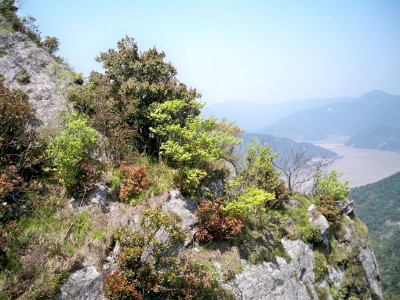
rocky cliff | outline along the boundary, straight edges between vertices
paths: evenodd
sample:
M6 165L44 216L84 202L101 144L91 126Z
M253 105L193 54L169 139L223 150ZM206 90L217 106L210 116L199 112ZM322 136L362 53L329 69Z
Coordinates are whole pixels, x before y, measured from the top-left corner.
M53 127L59 123L60 113L69 109L65 100L65 90L74 82L73 73L65 64L57 62L55 58L43 49L39 47L27 36L19 32L15 32L6 30L0 31L0 72L4 77L4 85L8 88L13 88L21 90L29 96L30 103L36 110L36 122L34 125L45 128Z
M206 245L195 243L192 238L196 230L197 220L194 212L200 199L192 199L182 196L178 190L171 190L158 197L154 197L148 201L149 206L159 207L168 212L177 216L180 224L187 234L186 241L176 250L176 255L188 257L206 266L218 279L220 285L227 290L231 298L240 299L382 299L379 273L374 255L368 241L368 232L365 226L354 214L351 201L345 200L335 203L340 213L340 220L332 224L322 215L308 199L292 197L285 202L284 213L278 211L267 215L263 229L252 228L240 238ZM74 81L74 77L64 75L71 72L67 67L56 62L53 56L37 46L26 36L17 32L1 31L0 36L0 72L3 76L7 87L21 89L29 95L31 104L36 110L37 124L47 129L57 125L60 112L68 110L64 92ZM105 275L114 272L119 251L118 243L107 256L101 258L103 266L91 265L89 259L84 259L79 269L71 274L54 299L105 299L103 288ZM95 190L89 198L86 208L99 207L99 217L111 224L113 228L123 225L135 227L140 214L143 207L125 208L123 204L113 202L109 195L108 189L104 184L99 191ZM299 231L297 221L306 219L311 225L310 230ZM72 205L71 214L77 213ZM221 188L222 182L213 185ZM235 177L231 173L228 178ZM235 169L230 167L232 173Z
M220 282L223 287L232 293L232 299L383 299L377 263L373 252L369 244L367 230L364 224L354 216L353 210L347 205L342 206L343 219L340 223L330 226L324 216L315 211L312 204L308 211L308 217L315 226L320 229L321 235L327 234L327 239L322 239L317 242L305 242L298 239L293 240L284 236L280 241L283 246L282 256L277 255L273 261L267 261L259 263L253 263L242 257L236 246L220 248L216 251L211 251L205 247L188 243L180 251L180 255L188 255L194 259L211 265L212 272L219 274ZM91 265L72 274L66 284L61 288L61 292L55 299L106 299L101 289L105 274L111 271L107 261L103 270L97 270ZM181 195L177 190L172 190L160 197L152 199L153 205L160 205L166 210L178 215L181 219L181 224L188 234L189 240L193 235L196 224L196 217L193 213L196 205L194 201ZM349 297L349 294L358 295Z

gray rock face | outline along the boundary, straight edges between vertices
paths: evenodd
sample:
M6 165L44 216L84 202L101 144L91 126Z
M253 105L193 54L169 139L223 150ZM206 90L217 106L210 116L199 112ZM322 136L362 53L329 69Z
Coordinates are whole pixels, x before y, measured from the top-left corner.
M353 212L354 205L354 201L350 201L350 200L346 198L347 199L345 199L341 201L335 201L334 203L335 207L340 209L342 214L348 215L352 212Z
M298 240L294 241L282 239L283 246L292 259L289 263L282 258L278 257L276 263L265 263L257 265L247 265L242 273L241 273L231 282L227 284L234 293L238 299L312 299L318 296L311 285L315 280L315 276L313 272L313 253L311 247L303 242Z
M317 211L314 204L312 204L308 209L308 214L307 212L308 220L315 226L320 229L323 242L328 246L329 246L329 241L328 237L329 229L329 224L327 220L322 214Z
M198 205L198 201L185 197L177 190L169 190L169 196L167 200L162 204L162 209L169 213L173 213L179 216L181 220L180 224L186 232L188 236L185 242L185 246L189 244L192 240L194 234L196 230L196 226L198 221L194 213Z
M65 96L60 90L72 83L72 80L58 78L54 74L53 66L61 72L71 72L67 67L61 64L57 64L52 56L43 49L39 48L24 34L17 32L0 32L0 50L5 53L0 56L0 72L4 77L4 85L8 88L15 88L24 91L29 97L30 104L36 109L35 117L36 115L35 125L42 127L55 127L60 123L59 116L60 112L68 110L65 100ZM25 77L25 81L21 83L21 76L23 73Z
M381 287L379 279L379 273L376 271L378 270L377 263L375 256L371 247L367 246L369 247L363 248L361 249L359 257L365 270L367 276L367 280L370 286L376 295L381 299L383 299Z
M97 271L95 267L86 267L71 274L67 282L62 286L59 294L51 299L56 300L105 300L106 298L103 291L104 275L100 272Z
M227 177L226 175L225 181L229 181L235 179L236 177L236 170L233 164L230 162L226 160L224 162L225 168L229 171Z

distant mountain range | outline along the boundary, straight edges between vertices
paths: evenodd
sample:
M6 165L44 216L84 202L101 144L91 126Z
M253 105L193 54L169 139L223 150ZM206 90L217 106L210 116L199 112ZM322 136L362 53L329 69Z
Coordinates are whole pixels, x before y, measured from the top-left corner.
M351 101L333 103L309 110L301 111L284 118L270 126L266 126L260 133L265 133L292 138L296 140L305 140L309 141L316 140L323 140L332 135L349 136L353 136L376 126L384 126L400 128L400 96L392 95L379 91L373 91Z
M378 126L375 126L368 129L355 135L346 141L345 145L360 148L371 149L375 149L389 151L393 151L400 152L400 129L387 126L382 125Z
M351 189L350 198L355 201L356 214L365 222L369 230L373 248L378 262L382 280L382 285L386 299L399 299L395 297L400 295L400 232L400 172L375 183Z
M214 104L205 106L202 110L202 114L206 117L214 116L220 118L226 118L234 122L247 132L260 133L262 129L277 122L282 119L300 111L309 110L333 103L345 103L354 100L353 98L346 97L348 98L333 98L311 99L281 103L270 104L256 103L252 103L237 101L232 101Z
M324 140L339 136L348 138L346 145L363 148L395 151L400 152L400 96L388 94L382 91L373 91L356 98L345 97L337 98L311 99L277 104L260 104L240 102L227 102L206 106L203 110L203 115L229 119L248 132L260 134L269 134L274 136L285 137L298 141L311 141Z
M315 145L310 143L304 142L296 142L287 138L281 138L266 134L250 134L246 133L242 135L243 144L242 142L241 148L244 149L249 144L252 139L255 139L259 141L263 144L267 144L271 146L275 152L281 155L289 154L289 151L299 152L302 151L309 157L330 159L335 158L338 156L335 152Z

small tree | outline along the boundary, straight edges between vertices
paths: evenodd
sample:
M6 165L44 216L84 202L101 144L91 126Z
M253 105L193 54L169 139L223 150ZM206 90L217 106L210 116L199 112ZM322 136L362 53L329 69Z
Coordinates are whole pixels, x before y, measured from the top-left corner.
M84 184L83 190L77 191L73 189L77 184L81 184L82 178L91 181L93 178L85 176L89 170L88 167L89 152L98 144L97 133L94 129L88 126L88 120L76 113L73 113L64 117L65 122L66 122L64 130L60 132L56 138L50 141L47 152L52 158L59 175L59 181L66 187L69 192L73 194L85 192L87 188L90 188L90 182L87 182L89 185Z
M350 182L347 180L343 182L340 181L339 178L343 173L333 170L328 174L323 174L322 169L317 169L314 174L314 181L312 189L312 195L326 195L330 196L334 200L341 200L345 198L349 194L350 190L348 186Z
M193 192L198 188L201 183L212 170L212 163L220 159L228 157L232 153L235 144L239 144L241 142L228 132L222 131L218 125L218 123L215 118L204 119L200 117L195 117L187 120L185 125L176 124L172 124L165 126L159 126L153 130L155 133L165 137L167 141L161 145L160 149L166 157L168 162L172 167L177 168L177 172L176 181L181 190L187 193Z
M53 55L53 54L59 50L59 40L55 37L46 36L45 40L42 43L42 47L48 52Z
M280 154L278 158L277 156L273 161L275 167L282 172L285 177L286 182L288 189L290 195L297 191L301 189L304 184L312 180L315 172L318 169L322 170L325 166L325 161L323 156L318 160L313 160L312 156L307 154L304 148L298 149L292 149Z
M273 192L276 186L279 174L279 171L276 171L273 163L273 159L277 156L272 150L271 147L262 145L256 140L252 140L247 149L247 156L246 167L243 173L243 180L245 185L254 184L256 187L268 192Z

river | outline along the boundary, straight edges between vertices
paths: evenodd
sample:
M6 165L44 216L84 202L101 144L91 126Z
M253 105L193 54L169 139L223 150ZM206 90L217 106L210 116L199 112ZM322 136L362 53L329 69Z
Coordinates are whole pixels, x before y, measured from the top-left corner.
M347 147L340 143L321 141L323 142L314 142L314 144L333 151L337 153L339 156L329 167L329 169L335 169L344 173L341 179L350 181L349 187L355 187L364 185L378 181L400 171L400 153L384 151Z

